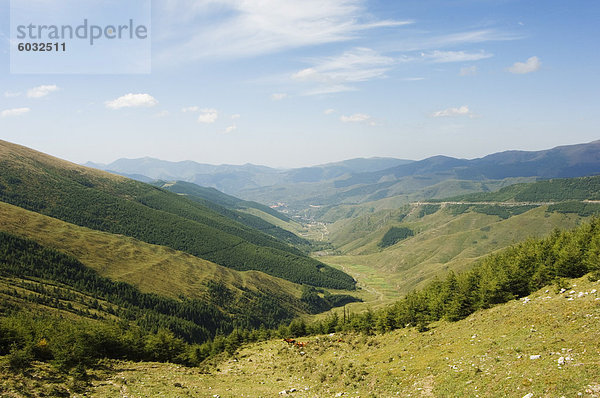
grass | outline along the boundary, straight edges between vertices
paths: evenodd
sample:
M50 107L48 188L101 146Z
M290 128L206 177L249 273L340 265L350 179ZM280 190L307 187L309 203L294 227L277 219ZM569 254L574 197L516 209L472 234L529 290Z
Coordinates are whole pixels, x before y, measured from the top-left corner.
M174 365L153 363L109 362L92 372L86 396L104 398L119 396L142 397L150 396L175 397L259 397L276 396L283 390L297 389L288 395L299 397L332 397L340 393L345 397L376 397L409 396L456 397L469 396L490 397L505 396L522 397L529 393L536 397L584 396L592 397L600 395L600 349L597 342L600 329L600 308L598 304L600 283L581 278L570 282L569 290L561 294L554 293L554 287L548 287L528 296L529 301L515 301L476 313L458 323L438 322L427 332L419 333L413 328L375 336L337 334L299 339L307 342L306 348L296 349L277 339L245 346L232 357L216 357L204 369L192 369ZM36 375L43 374L44 369L35 368L30 375L13 376L3 367L0 371L0 393L15 397L28 396L15 391L15 386L27 386L30 393L35 391ZM45 382L43 388L50 389L51 383ZM565 362L559 366L561 356Z

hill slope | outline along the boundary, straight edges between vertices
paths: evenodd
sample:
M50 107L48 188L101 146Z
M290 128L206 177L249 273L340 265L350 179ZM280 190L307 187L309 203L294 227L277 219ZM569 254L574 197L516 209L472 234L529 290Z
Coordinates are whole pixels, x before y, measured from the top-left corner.
M555 228L572 228L586 218L600 213L600 176L574 178L545 180L532 183L515 184L493 192L482 192L426 202L415 202L395 210L384 210L350 219L343 219L327 226L329 240L341 255L337 256L321 257L323 261L340 266L364 282L368 281L385 296L395 295L399 292L404 293L421 286L433 277L451 270L464 270L482 256L530 237L538 237L548 234Z
M301 238L289 230L291 226L285 229L275 225L267 220L274 218L278 219L278 224L285 223L291 224L293 221L283 214L266 206L256 202L246 201L223 193L213 188L207 188L191 183L181 181L173 182L164 182L160 181L152 184L166 190L179 194L237 222L272 236L280 240L298 247L300 246L308 248L311 244L306 240Z
M485 192L459 196L447 199L449 201L478 202L552 202L575 201L596 201L600 200L600 176L591 176L578 178L545 180L527 184L516 184L501 189L496 192Z
M439 205L420 205L395 211L383 211L335 225L329 226L332 241L342 254L319 257L322 261L342 268L358 280L374 289L387 301L424 286L434 278L446 274L449 270L459 271L467 269L483 256L531 237L540 237L546 235L556 228L574 228L583 219L579 215L547 211L547 207L531 208L522 213L503 218L493 212L484 213L472 210L459 214L450 206L441 209ZM391 227L407 228L414 232L414 236L408 237L382 249L379 244Z
M208 369L189 369L167 364L120 362L109 363L111 371L95 371L89 395L97 398L112 397L122 393L132 396L154 396L177 397L183 394L202 397L276 396L286 389L288 395L297 397L364 396L421 396L444 397L474 396L487 397L510 396L575 396L596 397L600 394L597 337L600 332L600 311L598 304L600 284L584 278L572 281L571 287L576 293L555 294L552 288L544 289L529 296L529 301L515 301L476 313L461 321L435 323L430 331L421 334L412 328L374 336L336 334L300 339L308 344L302 350L290 347L280 339L252 344L238 351L234 358L224 357ZM11 376L4 370L0 391L9 391L19 385L27 385L29 392L38 389L33 378Z
M84 228L14 206L0 202L0 231L10 233L36 242L46 247L58 250L75 258L87 267L94 270L101 276L116 281L132 284L143 293L153 293L172 298L184 297L201 300L218 307L224 304L214 300L210 293L210 285L220 284L231 297L243 303L245 294L249 292L276 298L278 305L291 314L299 314L307 311L299 299L301 292L300 287L290 282L255 271L239 272L164 246L151 245L129 237Z
M354 285L353 279L345 274L307 257L292 247L267 235L235 222L199 204L152 186L99 171L68 163L14 144L0 141L0 200L78 225L113 233L127 235L148 243L168 246L237 270L258 270L296 282L319 286L352 289Z

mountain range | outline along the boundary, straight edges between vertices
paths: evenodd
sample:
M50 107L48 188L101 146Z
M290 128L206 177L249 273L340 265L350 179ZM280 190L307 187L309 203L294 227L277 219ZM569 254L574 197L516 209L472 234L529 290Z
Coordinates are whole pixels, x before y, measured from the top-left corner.
M300 214L330 222L340 216L340 206L355 206L341 213L353 216L372 209L393 208L414 200L433 199L484 191L493 191L518 182L529 182L541 179L575 177L600 174L600 140L589 143L563 146L541 151L506 151L475 159L460 159L440 155L417 161L388 158L357 159L311 167L287 170L280 170L254 165L232 166L228 165L214 166L187 161L174 163L149 158L137 159L122 159L108 165L89 165L144 180L160 179L170 181L181 180L219 189L225 192L248 200L279 207L296 215ZM365 205L357 210L356 205ZM335 209L335 216L330 212Z

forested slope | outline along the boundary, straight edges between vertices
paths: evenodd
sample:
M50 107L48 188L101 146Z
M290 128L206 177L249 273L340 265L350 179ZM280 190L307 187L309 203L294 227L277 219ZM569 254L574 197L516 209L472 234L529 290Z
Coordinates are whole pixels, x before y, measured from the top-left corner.
M130 236L149 243L168 246L237 270L257 270L295 282L319 286L353 290L355 282L351 277L304 255L296 249L265 234L235 222L199 204L177 195L146 184L68 163L16 145L0 141L0 200L78 225L112 233Z

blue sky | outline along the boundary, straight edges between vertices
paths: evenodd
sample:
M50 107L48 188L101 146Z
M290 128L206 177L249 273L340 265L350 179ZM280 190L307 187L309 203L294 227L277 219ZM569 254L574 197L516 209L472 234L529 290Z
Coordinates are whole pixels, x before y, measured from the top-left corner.
M599 1L455 0L362 1L358 0L157 0L152 2L152 72L148 74L10 74L10 1L0 0L0 138L24 145L79 163L90 161L106 163L121 158L150 156L168 160L189 160L217 164L255 163L278 167L298 167L357 157L385 156L416 159L441 154L469 159L508 149L533 150L600 139L600 23ZM54 4L60 10L62 1L30 0ZM103 21L114 16L94 14Z

